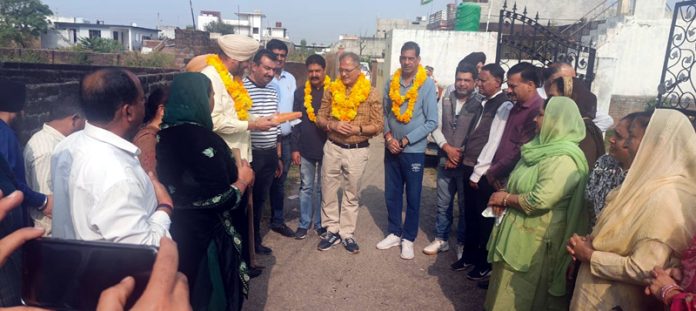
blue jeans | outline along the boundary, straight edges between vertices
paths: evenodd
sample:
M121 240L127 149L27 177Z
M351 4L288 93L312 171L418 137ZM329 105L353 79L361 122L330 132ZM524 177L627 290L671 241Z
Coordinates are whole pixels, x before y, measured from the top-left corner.
M321 228L321 184L320 179L317 173L321 171L322 160L317 161L311 160L301 157L301 161L300 172L301 182L299 198L300 202L300 211L299 228L308 229L311 222L314 222L314 230Z
M271 222L271 226L278 226L284 224L284 201L285 195L284 188L290 166L291 166L291 152L290 135L277 138L281 141L282 147L281 159L283 163L283 171L280 177L274 178L270 190L270 202L272 210Z
M424 153L401 153L395 156L386 150L384 163L385 169L385 200L387 207L389 224L388 229L389 233L399 236L406 240L414 241L417 235L419 222L419 214L422 184L424 164L425 157ZM403 196L404 188L406 192L406 215L402 225Z
M457 242L463 244L465 240L465 187L468 187L468 176L471 174L465 176L461 169L453 170L446 170L443 165L439 165L437 172L437 209L435 225L435 237L443 240L448 241L451 226L453 219L453 211L454 195L457 194L457 203L459 210L459 215L457 229Z

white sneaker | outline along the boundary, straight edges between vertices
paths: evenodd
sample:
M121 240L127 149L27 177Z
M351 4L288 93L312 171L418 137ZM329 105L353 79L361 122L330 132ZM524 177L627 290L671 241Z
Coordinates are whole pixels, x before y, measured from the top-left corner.
M444 252L449 250L449 243L440 239L436 238L436 239L423 249L423 253L427 254L428 255L435 255L439 253L440 252Z
M456 246L457 260L460 260L462 258L463 254L464 247L463 244L457 244Z
M402 240L401 245L401 254L400 256L402 259L409 260L413 259L415 257L414 255L413 242L406 240Z
M392 247L399 246L401 242L401 238L397 236L394 234L389 234L388 236L378 243L377 242L376 248L379 249L384 250L388 249Z

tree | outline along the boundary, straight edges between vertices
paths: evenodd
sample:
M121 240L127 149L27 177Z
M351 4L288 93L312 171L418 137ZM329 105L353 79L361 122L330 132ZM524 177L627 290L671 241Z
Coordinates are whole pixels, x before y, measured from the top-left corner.
M121 52L122 48L121 44L114 40L98 37L90 38L84 37L79 39L78 48L80 50L88 50L99 53L116 53Z
M209 32L219 33L223 35L229 34L233 34L234 32L234 27L231 25L222 22L216 21L214 21L205 26L205 30Z
M47 5L42 4L39 0L0 0L0 45L6 46L12 43L24 48L35 38L47 30L49 23L46 17L53 14Z

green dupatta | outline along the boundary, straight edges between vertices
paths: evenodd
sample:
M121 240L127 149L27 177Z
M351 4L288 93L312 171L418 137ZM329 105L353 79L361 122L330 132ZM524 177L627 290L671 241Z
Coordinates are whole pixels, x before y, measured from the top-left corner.
M178 74L174 79L170 87L170 92L166 106L165 113L163 117L162 128L164 128L186 123L199 125L207 129L212 130L213 126L210 112L209 97L212 88L210 80L204 75L200 73L187 72Z
M512 190L527 189L533 189L538 179L539 163L545 159L558 156L568 156L574 162L581 177L574 189L566 211L566 227L562 232L564 241L568 240L573 233L586 234L589 228L589 217L584 204L584 190L588 173L588 166L583 152L579 149L578 144L585 136L585 126L576 104L569 97L553 97L548 103L543 114L545 114L540 133L521 148L521 160L511 174L508 183L508 188ZM562 242L557 249L551 250L555 259L549 293L555 296L562 296L566 294L566 271L571 259L565 248L566 244ZM509 245L510 239L520 238L517 234L513 235L499 234L494 245L488 245L497 248L490 251L497 252L513 268L528 266L531 256L518 256L519 254L507 254L507 246L500 249L495 245ZM490 261L497 256L489 254ZM514 215L505 215L509 217Z

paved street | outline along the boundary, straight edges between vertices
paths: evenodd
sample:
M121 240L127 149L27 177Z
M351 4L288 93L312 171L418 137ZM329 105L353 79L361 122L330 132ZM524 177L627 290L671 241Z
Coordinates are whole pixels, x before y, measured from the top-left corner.
M322 252L317 250L318 237L312 230L305 241L286 238L274 232L264 232L264 243L274 250L272 256L259 256L259 262L266 266L263 274L251 282L250 298L245 304L245 310L427 310L481 310L485 291L477 288L475 283L466 279L464 272L450 272L449 265L457 259L453 250L436 256L426 256L420 251L430 242L434 220L435 198L435 169L429 168L425 173L419 234L415 244L416 256L414 260L401 260L399 247L383 251L375 248L375 244L384 237L387 226L387 214L384 201L383 140L379 137L372 140L370 159L361 184L361 203L356 238L361 248L360 254L350 255L341 244L328 251ZM288 180L286 207L286 218L290 227L296 229L299 212L299 201L295 196L299 187L297 170L293 169ZM267 217L261 227L267 229Z

